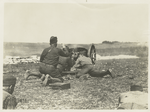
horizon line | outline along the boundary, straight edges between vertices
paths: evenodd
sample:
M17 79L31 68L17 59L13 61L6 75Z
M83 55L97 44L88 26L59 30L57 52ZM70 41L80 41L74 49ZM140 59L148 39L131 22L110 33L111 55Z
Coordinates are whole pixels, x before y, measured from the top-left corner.
M143 42L141 42L133 41L135 42L131 41L109 41L107 42L112 42L125 43L149 43L147 41ZM3 41L3 43L50 43L48 42L13 42ZM101 43L91 43L93 42L89 43L64 43L64 44L99 44ZM63 43L60 43L58 41L58 44L63 44ZM102 45L102 42L105 42L103 41L101 42Z

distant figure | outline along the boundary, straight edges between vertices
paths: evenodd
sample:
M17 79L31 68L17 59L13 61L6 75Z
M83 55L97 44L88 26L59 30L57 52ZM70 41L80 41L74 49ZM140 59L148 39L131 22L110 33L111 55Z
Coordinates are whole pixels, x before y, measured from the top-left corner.
M61 70L63 66L59 63L59 59L60 56L64 57L68 57L70 56L69 51L69 49L64 45L63 44L63 49L61 49L57 48L57 37L52 36L50 39L50 47L44 49L41 55L40 59L40 63L39 72L26 71L25 77L26 79L30 76L36 76L41 77L42 82L43 80L43 85L45 85L45 86L50 82L62 82L64 81L61 75L62 70ZM59 67L58 65L59 64Z
M15 96L12 95L12 93L13 93L16 82L16 78L14 76L5 74L3 76L3 109L15 109L15 108L17 104Z
M113 70L110 69L106 71L101 71L96 69L94 65L92 63L90 58L88 57L87 56L87 52L84 51L79 53L77 54L79 55L75 54L75 58L76 57L78 56L77 60L75 64L71 69L71 71L74 71L79 68L80 70L79 69L77 76L76 74L76 78L78 78L83 75L89 73L90 76L95 77L102 77L106 75L110 75L113 79L115 77L113 73L112 75L111 72Z

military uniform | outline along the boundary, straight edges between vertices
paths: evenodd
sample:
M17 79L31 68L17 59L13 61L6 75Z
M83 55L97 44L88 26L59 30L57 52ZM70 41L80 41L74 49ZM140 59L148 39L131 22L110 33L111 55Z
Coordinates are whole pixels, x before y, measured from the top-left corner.
M62 71L70 71L70 68L74 65L75 61L69 57L64 57L60 56L59 58L59 62L56 68L57 72L56 72L52 74L57 74L55 73L59 74L62 74ZM35 76L39 78L43 77L42 76L42 73L46 73L44 72L46 71L40 68L41 69L40 72L36 70L27 70L25 74L23 75L25 75L25 79L27 79L31 76ZM42 65L42 62L40 65L41 67L45 65ZM49 66L48 68L47 72L49 70ZM58 71L59 73L57 73ZM55 75L54 77L56 77Z
M74 66L72 67L75 68L80 68L81 69L76 76L78 78L84 74L90 73L89 74L90 76L95 77L102 77L109 74L113 79L115 77L113 76L112 76L111 72L109 70L105 71L101 71L96 69L96 68L92 63L90 58L82 55L80 55L77 60Z
M57 37L53 37L53 35L50 39L50 42L51 46L43 50L43 51L40 58L40 66L39 70L41 74L48 74L53 77L56 78L61 78L59 79L63 80L61 77L61 75L59 69L58 70L57 66L59 63L59 56L68 57L69 55L68 49L65 49L66 52L65 52L62 50L58 48L54 45L51 45L57 43Z
M10 75L4 74L3 77L3 87L6 88L4 87L8 88L9 86L13 86L12 90L8 91L7 92L7 88L6 91L4 88L3 91L3 109L15 109L15 108L17 104L15 96L12 95L13 91L14 91L14 87L16 83L16 78Z
M60 56L59 58L59 62L57 66L57 68L58 68L60 73L62 73L62 71L70 71L71 67L75 64L75 61L69 57L64 57Z

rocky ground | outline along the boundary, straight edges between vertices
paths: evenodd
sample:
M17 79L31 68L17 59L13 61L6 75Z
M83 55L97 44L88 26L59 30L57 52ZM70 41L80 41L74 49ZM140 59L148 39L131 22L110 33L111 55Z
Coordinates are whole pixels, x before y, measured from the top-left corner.
M117 107L119 94L123 92L129 91L130 87L130 85L137 84L143 86L144 90L144 92L148 92L148 59L146 58L138 58L136 59L123 59L105 60L97 61L95 67L96 65L97 69L104 70L108 70L106 69L111 68L116 76L117 77L113 79L110 77L101 78L87 77L81 77L80 79L76 79L74 75L68 75L63 77L67 80L65 80L66 83L70 83L71 87L70 89L60 90L55 90L48 86L47 87L43 87L41 83L40 79L39 79L35 77L30 77L29 80L24 80L23 76L25 72L25 70L30 69L38 69L38 64L30 64L10 65L4 66L4 69L9 71L12 73L8 73L17 77L17 83L13 95L15 95L19 102L16 108L17 109L47 109L45 110L52 109L86 109L103 110L101 109L107 110L114 109Z

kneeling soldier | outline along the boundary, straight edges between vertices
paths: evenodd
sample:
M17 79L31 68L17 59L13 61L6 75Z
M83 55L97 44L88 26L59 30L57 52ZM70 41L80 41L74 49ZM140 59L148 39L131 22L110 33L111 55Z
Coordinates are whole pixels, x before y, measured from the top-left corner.
M14 76L5 74L3 76L3 109L15 109L15 108L17 104L15 96L12 95L12 93L13 93L16 82L16 78Z
M63 71L70 71L70 69L73 65L75 63L74 60L69 57L60 57L59 62L59 64L57 66L57 70L58 70L61 75ZM30 76L34 76L40 78L43 82L44 80L47 82L48 79L49 80L51 77L51 81L48 82L57 82L57 80L59 83L59 80L58 80L57 79L47 75L47 76L45 75L47 74L41 74L39 71L35 70L27 70L25 74L24 73L26 81ZM47 77L47 80L46 80L44 79Z
M64 57L68 57L70 56L69 49L65 46L63 46L63 50L59 48L57 48L57 37L52 36L50 39L50 47L44 49L41 55L40 59L40 63L39 72L34 72L26 71L25 78L26 79L30 76L37 76L42 78L40 79L44 82L43 83L45 86L48 85L49 79L49 77L55 81L58 82L62 82L65 80L62 77L61 73L63 68L63 66L59 66L58 68L59 62L59 58L60 56Z

